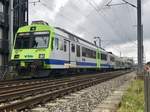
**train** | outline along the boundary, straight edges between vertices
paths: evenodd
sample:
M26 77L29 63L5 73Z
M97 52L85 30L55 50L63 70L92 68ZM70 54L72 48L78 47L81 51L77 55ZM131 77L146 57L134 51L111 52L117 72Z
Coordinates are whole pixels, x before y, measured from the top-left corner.
M43 21L33 21L30 25L24 26L19 28L15 36L14 43L11 55L11 61L18 73L18 74L27 75L38 77L45 76L49 76L52 74L71 72L97 71L107 71L125 69L129 69L131 68L133 64L133 60L129 58L125 58L119 57L110 52L108 52L105 50L99 47L95 44L84 39L64 29L59 27L54 27L50 26L47 22Z

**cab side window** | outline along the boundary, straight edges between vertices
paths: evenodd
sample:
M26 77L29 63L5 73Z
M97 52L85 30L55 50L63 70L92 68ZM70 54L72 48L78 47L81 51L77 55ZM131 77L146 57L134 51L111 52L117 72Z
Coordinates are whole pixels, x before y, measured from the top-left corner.
M67 50L67 42L68 41L64 40L64 52L68 51Z
M77 50L76 51L77 57L80 57L80 46L78 44L76 48Z
M62 40L59 41L60 45L60 50L62 50L63 52L64 48L64 44Z
M75 44L71 44L71 51L74 52L75 52Z
M105 61L107 61L107 55L103 53L101 53L101 59Z
M55 49L58 50L59 46L59 39L57 38L55 38Z

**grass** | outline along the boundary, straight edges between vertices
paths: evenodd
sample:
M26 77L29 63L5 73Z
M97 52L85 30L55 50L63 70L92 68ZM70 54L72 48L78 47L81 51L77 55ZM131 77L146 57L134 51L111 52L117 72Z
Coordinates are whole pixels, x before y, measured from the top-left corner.
M137 80L133 81L127 91L123 97L123 99L121 103L121 107L119 108L117 112L144 112L144 84L143 80Z

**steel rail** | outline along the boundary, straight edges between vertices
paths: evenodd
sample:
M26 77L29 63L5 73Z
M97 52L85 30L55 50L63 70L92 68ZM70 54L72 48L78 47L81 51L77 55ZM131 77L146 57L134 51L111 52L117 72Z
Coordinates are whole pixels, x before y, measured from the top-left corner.
M15 85L27 83L37 82L45 80L50 80L48 78L46 79L47 78L40 80L42 79L31 79L33 80L27 79L23 80L19 79L20 80L14 80L4 81L0 81L0 87L3 86L9 86L13 85L17 84Z
M35 94L33 95L40 93L44 91L48 91L53 90L57 88L61 88L67 85L78 83L84 81L92 80L91 79L91 78L92 77L93 80L95 78L102 78L102 75L101 77L98 75L94 76L90 76L90 77L86 78L79 78L72 80L74 79L70 80L63 80L54 84L51 83L51 82L39 85L31 85L27 87L19 88L14 89L0 92L1 93L0 96L0 102L4 102L11 99L12 100L22 97L26 97ZM109 77L107 74L105 77Z
M8 87L6 86L11 86L14 85L12 86L19 85L29 83L31 83L43 81L49 80L53 81L54 79L47 78L44 78L40 79L26 79L12 80L4 81L0 81L0 87L3 86L1 87L5 86ZM83 76L84 78L85 75L77 75L79 76L68 77L62 78L61 79L69 78L73 78L76 77L74 78L79 77ZM103 74L101 75L111 73L113 72L111 72L107 72L103 73L95 73L98 74ZM55 79L58 80L60 79ZM116 72L117 72L117 71L116 70ZM89 75L90 77L90 74ZM88 75L86 75L86 76L87 76Z
M24 87L30 86L32 84L33 85L37 85L45 83L50 82L53 84L55 84L62 81L67 80L65 81L70 80L71 80L79 78L84 78L93 77L93 75L87 75L83 76L78 76L70 77L66 78L58 79L51 80L51 79L35 81L35 82L30 80L30 81L25 82L27 83L23 82L25 83L19 82L21 83L17 82L19 84L16 84L16 83L9 86L0 86L0 94L4 92L4 91L8 91L14 89L12 88L18 89ZM108 72L108 73L94 74L94 76L99 75L100 76L106 74L110 73L109 74L114 73L112 72Z

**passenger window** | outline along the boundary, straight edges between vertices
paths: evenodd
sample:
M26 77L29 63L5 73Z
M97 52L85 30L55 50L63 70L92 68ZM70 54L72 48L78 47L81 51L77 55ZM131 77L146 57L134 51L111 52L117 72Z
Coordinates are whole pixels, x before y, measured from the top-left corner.
M80 47L81 46L77 45L77 51L76 49L77 53L77 57L80 57Z
M71 51L74 52L75 52L75 45L73 44L71 44Z
M101 59L107 61L107 55L103 53L101 53Z
M57 38L55 38L55 49L58 50L59 46L59 39Z
M86 48L84 47L82 47L82 56L86 57Z
M67 42L68 41L64 40L64 52L68 51L67 50Z
M115 58L111 56L110 59L113 63L115 60Z
M82 48L82 56L95 59L96 57L96 51L83 47Z
M63 50L64 48L64 46L63 41L59 41L60 43L60 50Z

